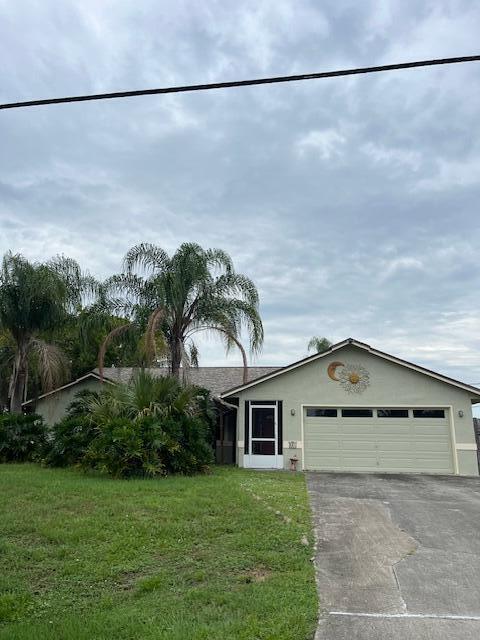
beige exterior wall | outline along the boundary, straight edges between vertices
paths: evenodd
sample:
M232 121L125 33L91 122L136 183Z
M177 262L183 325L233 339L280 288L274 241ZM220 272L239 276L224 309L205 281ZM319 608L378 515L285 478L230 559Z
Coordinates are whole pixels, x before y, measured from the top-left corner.
M67 408L74 399L75 394L86 389L95 390L99 390L101 385L99 381L93 378L89 378L38 400L36 404L35 412L43 417L46 424L53 425L64 417Z
M452 443L456 468L461 475L478 475L478 469L470 393L451 385L382 358L352 345L348 345L334 352L235 395L239 397L239 407L237 419L237 459L239 466L243 466L244 442L244 409L246 400L283 400L283 419L284 467L288 466L290 457L296 453L302 469L302 405L389 407L431 407L435 406L449 409L452 428ZM364 392L359 394L346 392L339 382L331 380L327 373L327 366L333 361L361 365L367 369L370 375L370 384ZM295 450L285 448L289 441L297 441L299 447ZM461 410L463 417L458 417ZM296 415L291 415L293 409Z

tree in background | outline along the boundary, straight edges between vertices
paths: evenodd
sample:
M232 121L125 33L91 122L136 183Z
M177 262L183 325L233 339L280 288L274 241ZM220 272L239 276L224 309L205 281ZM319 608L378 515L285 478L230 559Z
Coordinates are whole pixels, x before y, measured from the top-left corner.
M125 325L126 319L109 313L106 309L104 313L99 313L95 304L82 309L79 313L69 315L63 325L55 329L49 336L64 352L69 362L71 379L76 379L95 369L98 364L98 354L106 335L118 327ZM122 336L121 340L110 343L105 355L105 366L135 366L139 363L138 348L139 335L130 332Z
M45 341L45 335L63 324L68 313L73 311L80 305L83 292L96 289L94 279L82 274L77 262L61 256L46 263L31 263L21 255L15 255L9 252L4 256L0 270L0 332L2 339L0 354L2 358L0 366L4 371L9 371L8 402L10 411L14 413L22 413L22 403L26 398L29 375L38 376L43 391L51 390L66 380L68 373L68 362L64 354L55 343Z
M129 318L129 323L112 331L106 339L99 360L102 368L103 354L111 339L133 326L143 328L143 346L146 359L163 356L167 360L172 374L178 378L181 366L197 366L199 355L194 336L202 332L218 335L223 341L227 351L236 346L241 350L245 369L247 365L246 354L241 343L241 330L247 330L252 354L258 352L263 344L263 328L258 308L259 301L256 287L249 278L235 272L230 255L218 249L205 250L195 243L183 243L171 258L162 248L145 242L130 249L124 258L124 272L109 279L107 286L113 306Z
M308 352L313 351L316 353L322 353L328 350L332 344L326 337L313 336L310 340L307 348Z

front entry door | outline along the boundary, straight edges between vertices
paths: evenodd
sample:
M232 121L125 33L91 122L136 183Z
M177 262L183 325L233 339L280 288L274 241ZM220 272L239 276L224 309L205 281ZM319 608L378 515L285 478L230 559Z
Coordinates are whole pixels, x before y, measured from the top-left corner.
M249 454L245 456L245 466L253 468L283 468L283 456L278 454L278 409L277 405L250 405Z

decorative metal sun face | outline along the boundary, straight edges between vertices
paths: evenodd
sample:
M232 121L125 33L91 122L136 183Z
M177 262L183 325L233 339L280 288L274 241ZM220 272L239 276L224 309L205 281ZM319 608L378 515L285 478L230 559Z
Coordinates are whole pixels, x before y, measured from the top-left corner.
M348 393L362 393L370 385L370 374L361 364L349 364L347 363L337 372L338 380L343 388Z

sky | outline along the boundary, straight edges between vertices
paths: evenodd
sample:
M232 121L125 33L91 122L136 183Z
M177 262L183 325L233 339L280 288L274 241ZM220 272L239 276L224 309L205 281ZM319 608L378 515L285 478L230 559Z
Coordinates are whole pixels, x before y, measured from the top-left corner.
M134 243L153 242L172 252L186 240L229 251L237 270L251 277L258 286L265 332L263 352L251 362L268 365L285 364L305 356L311 335L325 336L334 342L350 337L472 384L480 384L480 214L480 63L190 94L159 96L0 111L0 253L10 250L41 261L61 252L78 260L82 267L101 278L120 271L123 255ZM404 1L308 0L174 0L77 0L0 0L0 102L59 96L302 73L479 53L480 3L466 0ZM226 359L221 342L211 338L200 344L201 365L241 364L236 352Z

